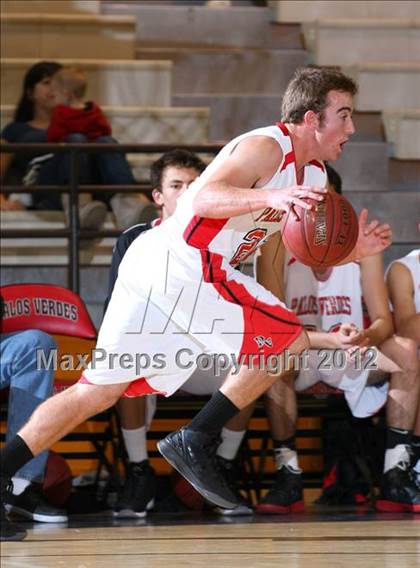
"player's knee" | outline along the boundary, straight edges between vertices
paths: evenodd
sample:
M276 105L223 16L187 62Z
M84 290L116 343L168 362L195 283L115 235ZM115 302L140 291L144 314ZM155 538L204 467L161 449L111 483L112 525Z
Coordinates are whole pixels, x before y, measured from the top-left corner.
M23 331L19 334L19 340L25 344L26 348L31 349L42 349L46 353L56 348L56 344L53 338L48 334L40 330L36 329L31 329Z

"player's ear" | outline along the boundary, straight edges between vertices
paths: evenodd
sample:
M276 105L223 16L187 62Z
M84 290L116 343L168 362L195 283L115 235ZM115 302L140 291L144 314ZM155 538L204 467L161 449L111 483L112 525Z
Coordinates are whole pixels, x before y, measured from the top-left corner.
M164 198L162 193L159 189L155 188L152 191L152 197L154 201L158 206L162 207L164 204Z
M303 121L305 125L312 129L316 129L319 128L320 124L320 119L318 114L311 110L309 110L304 114Z

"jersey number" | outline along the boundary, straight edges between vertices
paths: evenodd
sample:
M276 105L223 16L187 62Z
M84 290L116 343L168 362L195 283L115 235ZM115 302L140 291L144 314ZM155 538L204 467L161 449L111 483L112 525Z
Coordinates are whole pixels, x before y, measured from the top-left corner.
M267 229L258 228L250 231L244 236L244 241L238 247L230 262L231 266L235 266L243 262L247 258L254 253L262 239L264 239L267 233Z

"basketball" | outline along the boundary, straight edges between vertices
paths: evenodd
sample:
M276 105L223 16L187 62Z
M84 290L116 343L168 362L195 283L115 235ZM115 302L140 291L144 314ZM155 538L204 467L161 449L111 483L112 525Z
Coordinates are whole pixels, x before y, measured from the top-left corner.
M192 485L177 472L175 471L172 476L172 484L173 490L178 499L189 509L198 511L203 509L205 504L205 500L200 493L197 492Z
M72 489L72 472L66 460L59 454L50 450L49 452L43 484L43 492L49 503L56 507L63 507L68 500Z
M297 260L310 267L323 267L335 265L347 257L355 246L358 238L358 218L352 206L347 199L337 193L331 191L326 194L325 200L317 205L316 210L305 210L295 206L299 218L298 220L290 209L283 222L282 233L284 244Z

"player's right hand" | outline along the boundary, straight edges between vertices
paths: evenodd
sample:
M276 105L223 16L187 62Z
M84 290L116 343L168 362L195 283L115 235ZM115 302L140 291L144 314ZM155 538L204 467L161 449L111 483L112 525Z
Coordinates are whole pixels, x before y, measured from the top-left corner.
M314 210L319 203L323 201L328 190L324 188L313 186L304 186L296 185L285 189L279 190L269 190L267 198L268 198L268 206L274 209L287 212L291 209L294 215L298 217L294 208L297 206L307 210Z

